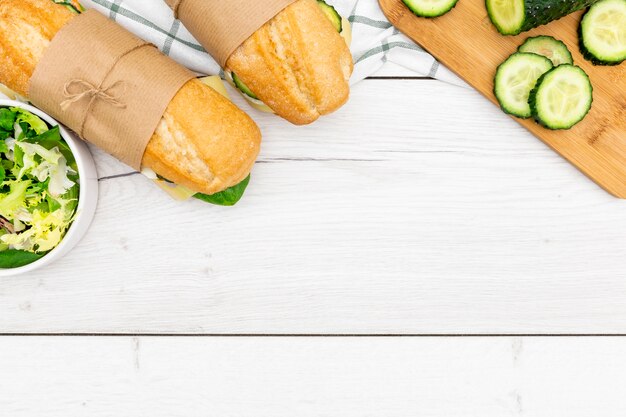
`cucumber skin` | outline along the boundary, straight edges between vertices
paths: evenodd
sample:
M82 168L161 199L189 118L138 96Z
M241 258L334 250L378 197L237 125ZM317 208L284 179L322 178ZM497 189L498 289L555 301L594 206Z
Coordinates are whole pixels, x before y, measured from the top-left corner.
M591 53L586 47L584 43L582 19L580 25L579 23L578 31L579 49L584 58L589 61L594 65L599 66L615 66L621 64L625 60L619 61L605 61L600 59ZM587 12L588 10L583 16L583 20Z
M335 8L327 3L323 0L317 0L318 5L329 19L337 31L340 33L343 31L342 18ZM326 10L328 10L332 13L332 17L327 14Z
M539 26L544 25L577 11L592 5L601 0L524 0L525 14L524 22L518 30L512 33L500 33L504 35L516 35L522 32L528 31Z
M231 76L234 84L237 89L247 96L253 99L257 99L258 101L258 98L243 82L237 75L233 72Z
M566 130L570 129L575 125L581 122L588 114L592 108L594 99L593 94L593 87L589 78L588 74L585 73L591 89L591 100L589 106L586 113L573 125L568 128L555 128L550 126L540 119L538 114L536 101L537 95L539 88L547 75L561 66L555 67L551 70L542 75L538 80L535 86L531 91L529 98L529 103L531 110L532 116L537 123L542 126L548 129L553 130ZM562 64L565 65L571 65L569 64Z
M436 15L428 15L421 13L416 10L409 4L410 0L402 0L402 1L412 13L419 17L428 18L434 18L442 16L448 13L455 7L458 2L458 0L453 1L450 7L441 13Z

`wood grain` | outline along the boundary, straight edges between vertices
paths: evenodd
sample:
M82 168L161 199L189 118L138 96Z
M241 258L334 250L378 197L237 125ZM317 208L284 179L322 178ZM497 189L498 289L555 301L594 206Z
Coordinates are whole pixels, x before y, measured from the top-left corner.
M623 417L626 413L626 398L623 394L626 370L626 339L518 338L419 338L355 339L331 338L28 338L0 338L0 409L3 415L14 417L48 416L133 417L274 417L365 416L492 417L514 416Z
M513 37L500 36L487 17L484 1L478 0L460 1L450 13L435 19L418 18L399 0L379 0L382 9L392 23L493 102L497 102L493 92L493 79L497 66L507 58L527 37L541 34L552 36L565 42L573 55L575 64L583 68L590 76L594 89L594 101L592 109L586 118L572 129L565 131L551 131L540 126L531 120L515 119L521 124L559 153L609 192L620 198L626 198L626 66L602 67L594 66L582 57L578 49L577 32L581 11L547 25Z
M102 180L98 213L87 236L75 250L51 267L28 276L0 279L0 332L181 333L626 333L626 258L626 201L612 198L473 90L427 80L369 80L354 86L352 100L340 111L308 127L295 127L273 116L251 112L264 131L265 143L247 195L235 208L219 208L196 201L176 203L140 175ZM101 178L127 173L130 169L103 154L96 153Z

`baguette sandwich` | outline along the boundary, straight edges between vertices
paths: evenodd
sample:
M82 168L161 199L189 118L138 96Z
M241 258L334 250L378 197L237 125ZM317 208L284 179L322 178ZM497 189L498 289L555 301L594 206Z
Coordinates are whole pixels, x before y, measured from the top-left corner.
M148 144L142 160L142 168L152 171L160 177L198 193L212 195L240 184L247 178L259 151L261 138L259 129L251 119L227 99L208 86L195 79L186 83L178 92L168 106ZM0 0L0 82L21 96L28 97L29 81L36 67L56 33L67 23L77 15L69 9L75 9L69 0L57 5L51 0Z
M296 125L310 124L321 116L334 112L347 102L350 91L349 80L353 70L352 56L348 46L351 39L350 21L341 17L333 7L320 0L296 0L258 30L231 54L226 62L225 75L257 109L273 112Z

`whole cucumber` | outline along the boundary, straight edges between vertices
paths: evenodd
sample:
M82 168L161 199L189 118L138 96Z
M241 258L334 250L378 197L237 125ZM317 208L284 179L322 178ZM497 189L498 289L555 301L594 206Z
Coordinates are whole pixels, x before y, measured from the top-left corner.
M506 35L516 35L520 33L551 22L577 11L590 6L601 0L486 0L486 4L489 17L500 33Z

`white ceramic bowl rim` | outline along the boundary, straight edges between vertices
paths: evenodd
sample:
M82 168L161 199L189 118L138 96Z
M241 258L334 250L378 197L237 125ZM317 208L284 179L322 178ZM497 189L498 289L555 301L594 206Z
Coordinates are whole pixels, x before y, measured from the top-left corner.
M24 109L40 117L51 126L59 126L61 135L69 146L76 160L79 174L80 187L79 194L79 201L75 218L60 244L39 260L27 265L16 268L4 269L0 268L0 276L9 276L28 273L47 265L62 257L80 240L87 229L94 215L97 202L97 175L94 162L85 144L71 135L67 130L54 119L37 108L18 101L4 99L0 99L0 108L17 107Z

